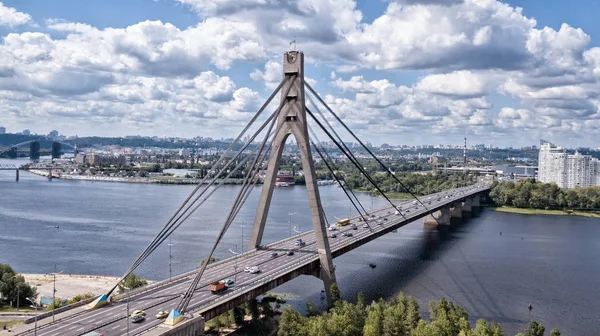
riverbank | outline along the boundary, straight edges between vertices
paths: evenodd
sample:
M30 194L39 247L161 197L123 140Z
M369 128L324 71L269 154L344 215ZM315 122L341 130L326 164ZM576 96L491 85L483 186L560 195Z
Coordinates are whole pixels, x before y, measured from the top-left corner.
M496 211L502 212L523 214L534 215L558 215L579 216L596 218L600 218L600 212L596 211L584 212L586 211L561 210L551 210L539 209L523 208L509 207L504 206L500 207L489 207Z
M109 290L118 282L119 278L117 277L86 275L56 274L56 283L54 283L54 276L49 274L22 274L27 282L31 285L37 287L38 297L52 297L53 288L56 284L56 297L63 299L70 299L77 295L88 293L96 295L100 295L105 293Z
M202 181L201 179L169 177L118 177L106 176L84 175L57 174L56 172L52 172L52 177L57 179L85 181L102 182L134 183L149 184L168 184L183 185L198 184ZM226 179L219 182L226 185L240 185L243 183L243 179ZM48 171L42 170L31 169L27 171L35 175L46 177L48 177L49 173ZM203 183L208 185L208 180Z
M399 201L409 200L413 198L409 193L395 192L386 192L385 195L391 200L401 200ZM383 195L382 195L377 192L373 192L369 190L358 188L360 189L356 189L353 191L370 194L368 196L384 198L383 197Z

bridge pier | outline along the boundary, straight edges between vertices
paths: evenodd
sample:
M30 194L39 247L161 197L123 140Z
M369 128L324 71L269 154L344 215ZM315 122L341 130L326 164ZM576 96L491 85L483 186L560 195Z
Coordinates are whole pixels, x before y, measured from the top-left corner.
M462 207L462 202L460 201L456 201L451 204L450 213L450 215L451 221L458 222L462 221L463 216Z
M474 215L478 215L480 211L480 196L478 195L473 195L472 199L471 200L472 210L472 214Z
M438 210L425 217L424 218L424 226L451 225L451 210L449 206L445 206Z
M463 202L462 201L462 206L463 218L467 218L472 216L472 198L465 198Z
M19 179L19 170L17 167L16 172L16 180L18 183Z

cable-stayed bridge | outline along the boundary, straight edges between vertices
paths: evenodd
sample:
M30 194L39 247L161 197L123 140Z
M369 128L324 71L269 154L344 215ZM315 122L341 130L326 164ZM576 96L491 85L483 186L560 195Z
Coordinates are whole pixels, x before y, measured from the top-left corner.
M489 189L485 184L472 185L417 198L396 176L352 131L308 84L304 82L304 56L302 52L290 51L283 56L283 80L248 124L213 167L218 174L205 177L123 275L121 281L130 274L196 211L203 211L202 205L220 187L219 178L227 178L244 166L245 177L225 222L205 260L209 260L256 185L261 171L266 171L247 252L213 264L204 263L198 270L124 294L113 295L118 283L108 292L85 306L68 309L54 317L54 323L49 316L40 319L38 335L82 335L94 331L107 335L199 335L203 332L204 321L252 299L300 275L307 274L319 277L324 283L324 293L331 304L330 286L337 281L332 259L424 216L426 225L449 225L452 218L462 218L463 213L471 213L479 207L480 195L485 195ZM303 167L313 227L311 231L264 246L262 240L283 149L287 139L291 134L296 138ZM322 160L360 216L342 222L334 237L328 229L329 222L322 208L314 167L313 154ZM331 140L360 173L390 203L388 208L367 212L319 141L317 131ZM340 136L342 132L351 136L407 194L412 195L413 200L394 203L388 198ZM218 295L212 294L208 287L211 283L228 278L235 279L234 285ZM261 124L255 123L279 92L281 96L278 106ZM131 324L127 313L136 310L146 310L147 319L139 324ZM170 310L169 316L164 320L154 318L156 312ZM245 135L250 137L238 151L232 151ZM260 272L245 272L245 268L257 266ZM249 147L257 138L259 145L254 145L248 156ZM31 329L20 334L34 335L35 331ZM337 130L334 124L343 126Z

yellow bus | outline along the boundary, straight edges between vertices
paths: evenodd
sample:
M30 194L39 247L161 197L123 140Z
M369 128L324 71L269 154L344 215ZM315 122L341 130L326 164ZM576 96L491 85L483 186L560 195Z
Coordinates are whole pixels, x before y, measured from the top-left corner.
M344 219L342 219L337 222L337 226L345 226L349 224L350 223L350 219L348 218Z

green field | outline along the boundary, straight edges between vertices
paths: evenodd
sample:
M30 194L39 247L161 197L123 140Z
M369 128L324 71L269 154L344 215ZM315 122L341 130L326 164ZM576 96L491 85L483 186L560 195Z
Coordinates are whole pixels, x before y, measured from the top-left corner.
M4 325L8 328L11 328L18 324L22 323L24 321L22 320L8 320L10 321L6 321L0 322L0 325Z
M571 210L555 210L533 209L524 208L508 207L497 207L492 209L496 211L514 213L536 215L565 215L580 216L596 218L600 218L600 213L596 212L573 211Z

